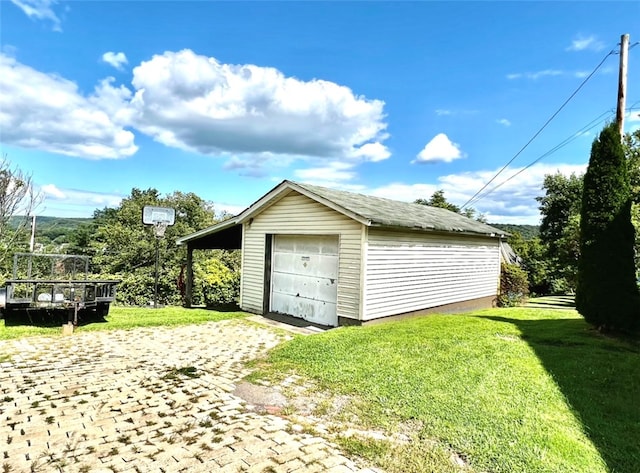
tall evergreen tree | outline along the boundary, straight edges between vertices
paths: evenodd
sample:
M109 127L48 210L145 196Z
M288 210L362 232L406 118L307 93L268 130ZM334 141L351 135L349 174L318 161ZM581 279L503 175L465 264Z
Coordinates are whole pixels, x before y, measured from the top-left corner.
M580 242L581 254L578 267L578 282L576 294L576 307L588 322L604 330L623 331L634 331L640 329L640 294L635 278L634 255L634 228L631 222L631 190L625 154L616 125L610 124L604 128L592 146L588 170L585 176L581 209Z

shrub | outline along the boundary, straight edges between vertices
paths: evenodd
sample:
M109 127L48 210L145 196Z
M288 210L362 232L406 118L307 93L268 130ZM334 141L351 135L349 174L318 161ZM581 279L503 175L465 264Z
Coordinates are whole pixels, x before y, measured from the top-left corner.
M219 258L210 258L205 262L201 276L203 293L205 301L208 306L230 304L237 303L239 295L240 281L240 273L229 268Z
M502 263L501 267L500 286L500 292L498 296L498 306L503 307L511 307L522 303L528 295L528 281L527 274L518 264L512 264Z

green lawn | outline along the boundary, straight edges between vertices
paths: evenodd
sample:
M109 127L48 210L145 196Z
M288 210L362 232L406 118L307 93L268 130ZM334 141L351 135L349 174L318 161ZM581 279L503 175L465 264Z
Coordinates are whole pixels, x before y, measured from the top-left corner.
M342 439L342 447L369 458L390 472L458 471L450 459L452 451L469 464L466 471L517 472L607 472L636 473L640 471L640 342L609 339L589 328L575 311L518 308L489 310L463 315L439 315L367 327L342 328L311 337L298 337L273 351L259 376L278 377L292 370L316 380L321 388L356 397L355 409L363 426L391 431L410 426L415 442L399 447L382 441Z
M131 329L140 327L163 326L173 326L202 323L248 316L243 312L223 312L201 309L186 309L181 307L145 308L112 306L105 321L90 323L78 326L77 332L89 331L124 329ZM60 323L53 326L31 325L23 319L17 320L13 317L8 320L0 319L0 340L7 339L13 339L37 335L61 335L62 331Z

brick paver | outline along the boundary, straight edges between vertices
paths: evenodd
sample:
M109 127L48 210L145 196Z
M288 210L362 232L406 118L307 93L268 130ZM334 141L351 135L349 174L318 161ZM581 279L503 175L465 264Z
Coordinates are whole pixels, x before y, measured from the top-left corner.
M172 328L150 328L127 331L79 332L69 337L38 337L0 342L0 354L11 354L10 360L0 364L0 471L21 472L55 471L68 472L285 472L330 471L341 472L366 471L342 454L330 441L297 431L287 420L277 416L255 412L233 393L235 386L248 372L243 363L264 354L283 339L281 334L268 328L239 321L224 321L202 325Z

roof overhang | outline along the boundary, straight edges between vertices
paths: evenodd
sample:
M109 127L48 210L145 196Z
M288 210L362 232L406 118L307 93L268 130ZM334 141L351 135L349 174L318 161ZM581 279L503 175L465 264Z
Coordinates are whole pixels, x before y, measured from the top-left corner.
M489 229L498 231L477 232L453 228L449 230L436 228L428 225L416 227L403 226L399 227L388 222L378 222L350 210L335 202L313 192L291 181L284 180L252 205L236 216L207 228L183 237L176 240L177 244L186 244L193 249L241 249L242 241L242 224L251 222L254 217L293 192L300 194L366 226L412 231L443 233L495 238L503 239L510 234L488 227Z
M196 249L223 249L228 250L241 249L242 239L242 226L238 221L238 216L236 216L204 229L180 238L176 240L176 244L181 245L186 244L189 248Z

